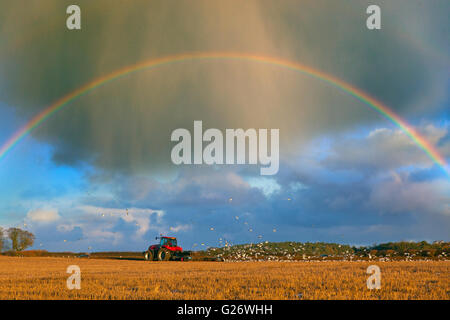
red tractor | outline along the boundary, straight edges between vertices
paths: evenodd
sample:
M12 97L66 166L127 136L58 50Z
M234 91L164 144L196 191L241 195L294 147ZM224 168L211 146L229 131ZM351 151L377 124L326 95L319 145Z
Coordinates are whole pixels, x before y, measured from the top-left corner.
M179 261L191 260L191 255L190 257L191 251L183 251L181 247L177 246L177 239L174 237L169 237L163 236L161 237L156 237L156 239L160 239L160 244L155 244L150 246L147 251L143 252L145 260L150 261L158 260L158 261L181 260Z

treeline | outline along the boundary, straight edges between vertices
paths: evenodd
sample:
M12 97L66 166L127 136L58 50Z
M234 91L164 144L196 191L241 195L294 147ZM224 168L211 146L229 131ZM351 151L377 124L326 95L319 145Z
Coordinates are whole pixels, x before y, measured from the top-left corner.
M34 244L35 236L31 232L14 227L7 229L0 227L0 252L8 251L12 251L16 252L25 250L26 248L30 247Z
M425 241L417 242L409 242L403 241L401 242L391 242L375 245L369 247L365 247L353 248L354 252L357 254L365 253L366 255L370 254L376 256L421 256L425 257L450 256L450 242L438 241L431 243Z
M368 259L381 257L414 259L427 258L442 258L447 259L450 255L450 242L437 241L430 243L425 241L417 242L403 242L391 242L369 246L355 246L333 243L318 242L312 243L308 242L304 243L298 242L268 242L253 244L247 244L219 247L213 247L196 253L197 258L218 258L242 260L261 260L286 259L293 260L316 259Z

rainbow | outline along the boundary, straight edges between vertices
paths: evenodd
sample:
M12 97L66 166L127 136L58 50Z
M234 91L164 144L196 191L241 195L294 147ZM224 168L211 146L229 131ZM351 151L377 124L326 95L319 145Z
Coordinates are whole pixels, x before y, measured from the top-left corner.
M251 54L228 52L226 53L220 52L206 53L187 53L162 57L148 60L122 68L92 81L80 87L74 91L64 96L43 110L10 137L0 148L0 160L16 145L41 124L52 115L67 106L73 101L87 94L93 90L110 82L138 71L154 68L164 65L196 60L239 60L250 61L284 68L298 72L315 78L338 88L359 100L395 124L413 140L415 144L425 152L431 160L444 170L444 172L450 177L450 171L446 162L443 156L439 154L435 147L431 144L417 132L405 121L392 110L359 89L333 76L321 71L299 63L272 57Z

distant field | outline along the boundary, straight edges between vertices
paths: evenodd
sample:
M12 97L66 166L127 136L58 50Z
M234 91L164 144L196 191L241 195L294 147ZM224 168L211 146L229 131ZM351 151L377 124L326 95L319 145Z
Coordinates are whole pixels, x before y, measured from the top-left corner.
M345 262L341 261L311 262L154 262L124 260L30 257L25 258L0 256L0 299L299 299L299 295L304 299L450 299L450 261ZM377 264L381 269L381 290L368 290L366 286L366 269L371 264ZM67 277L66 268L73 263L81 268L81 290L68 290L66 286Z

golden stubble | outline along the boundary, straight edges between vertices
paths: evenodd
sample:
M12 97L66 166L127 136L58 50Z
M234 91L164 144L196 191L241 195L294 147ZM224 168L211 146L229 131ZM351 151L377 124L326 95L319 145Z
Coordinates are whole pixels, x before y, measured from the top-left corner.
M317 262L155 262L101 259L0 257L0 299L256 299L308 299L450 299L450 261L348 262L337 261ZM381 269L381 290L367 290L366 281L369 276L365 271L370 264L377 264ZM69 265L78 265L81 269L81 290L68 290L66 284L69 275L65 271Z

